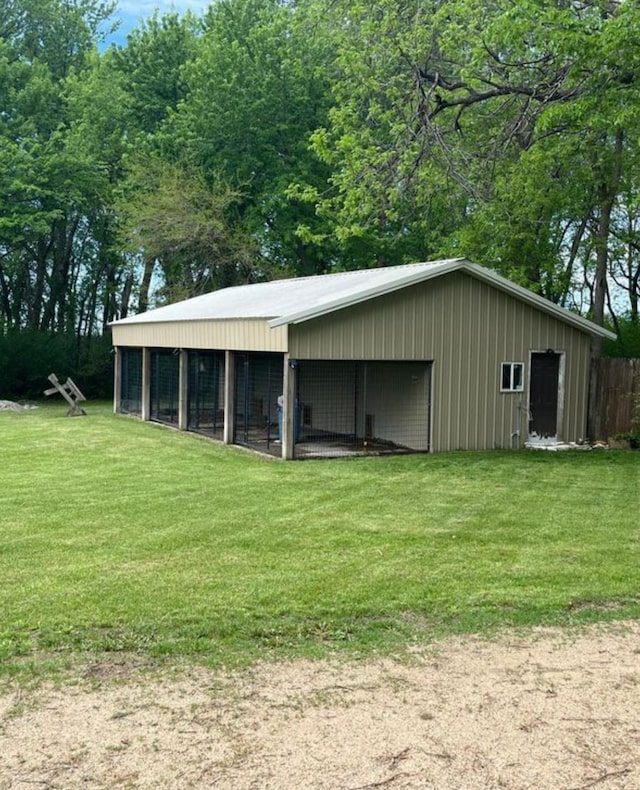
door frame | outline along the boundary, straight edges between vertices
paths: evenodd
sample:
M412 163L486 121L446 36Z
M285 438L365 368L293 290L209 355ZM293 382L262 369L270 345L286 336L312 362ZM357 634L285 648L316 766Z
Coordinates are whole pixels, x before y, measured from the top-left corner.
M531 415L531 393L532 371L532 357L537 354L542 355L552 353L559 357L558 364L558 386L557 401L556 430L555 439L560 440L563 432L564 424L565 385L566 355L565 351L552 348L545 349L530 349L528 355L527 390L527 415ZM530 420L528 417L527 422L527 436L531 438L529 427Z

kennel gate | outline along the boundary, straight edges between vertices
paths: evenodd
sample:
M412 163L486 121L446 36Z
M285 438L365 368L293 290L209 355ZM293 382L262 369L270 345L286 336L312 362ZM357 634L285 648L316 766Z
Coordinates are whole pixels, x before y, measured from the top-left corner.
M282 354L258 353L237 353L235 357L234 406L234 443L244 445L274 455L281 455L281 446L278 427L278 398L282 395L284 358Z
M151 353L150 371L151 375L150 400L150 418L155 421L173 425L179 422L179 350L153 349Z
M223 440L225 396L224 388L225 374L225 356L223 352L189 351L188 356L188 405L187 424L188 430L206 434L220 440Z
M121 370L120 403L119 408L120 412L140 416L142 409L142 350L138 348L121 348Z

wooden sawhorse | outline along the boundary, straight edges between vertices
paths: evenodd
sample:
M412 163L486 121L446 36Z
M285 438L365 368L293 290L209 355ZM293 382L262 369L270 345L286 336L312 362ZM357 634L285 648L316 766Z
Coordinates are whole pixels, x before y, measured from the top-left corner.
M49 375L48 379L54 386L44 391L44 395L48 396L59 392L65 399L69 403L70 407L67 412L67 416L75 416L86 415L85 411L79 404L80 401L85 401L86 399L75 383L69 377L63 385L54 373Z

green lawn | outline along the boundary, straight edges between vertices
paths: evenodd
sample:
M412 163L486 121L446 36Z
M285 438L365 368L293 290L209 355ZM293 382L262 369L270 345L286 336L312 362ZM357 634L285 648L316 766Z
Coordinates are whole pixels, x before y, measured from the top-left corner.
M640 454L631 452L485 452L283 463L112 413L105 404L87 405L88 417L65 418L65 406L47 404L29 413L0 412L0 607L0 662L5 672L74 662L105 651L132 651L153 659L164 657L228 664L283 655L321 655L333 649L390 652L407 643L455 632L486 632L505 625L559 623L640 616Z

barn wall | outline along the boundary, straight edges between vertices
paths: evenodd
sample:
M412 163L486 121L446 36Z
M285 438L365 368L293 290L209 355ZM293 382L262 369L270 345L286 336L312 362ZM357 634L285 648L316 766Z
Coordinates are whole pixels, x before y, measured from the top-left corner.
M145 322L112 326L114 346L196 349L207 350L270 351L281 352L286 351L287 327L270 328L264 319L237 320L164 322Z
M408 363L390 366L384 363L372 363L367 366L367 408L374 418L374 435L379 438L418 450L429 450L429 419L430 367L422 363ZM416 415L415 419L408 419L408 415Z
M328 362L320 362L305 371L305 375L300 377L298 396L301 403L308 403L313 400L313 411L312 420L314 428L321 430L347 434L353 431L353 416L356 410L356 404L354 398L355 389L356 365L337 366ZM313 396L320 391L325 392L329 395L325 399Z
M297 394L301 410L302 426L313 434L318 431L337 436L347 436L359 441L370 439L416 450L429 450L429 416L430 364L422 362L400 362L313 360L299 365Z
M432 449L437 450L513 447L526 439L529 351L551 349L565 354L564 402L559 405L564 414L562 440L574 441L585 436L590 339L588 335L466 274L457 272L297 325L290 326L289 351L291 358L306 359L417 360L432 361ZM525 366L525 390L520 393L501 393L499 385L500 362L523 362ZM520 439L510 436L516 429L520 429Z

